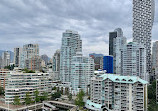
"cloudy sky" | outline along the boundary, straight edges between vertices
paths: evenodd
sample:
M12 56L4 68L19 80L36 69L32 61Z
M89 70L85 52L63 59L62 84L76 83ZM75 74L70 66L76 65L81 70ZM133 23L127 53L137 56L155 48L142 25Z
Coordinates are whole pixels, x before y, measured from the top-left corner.
M93 52L98 53L102 53L106 55L108 54L108 33L116 28L120 27L123 29L124 35L128 38L128 42L132 40L132 0L0 0L0 49L5 50L13 50L14 47L21 47L25 44L30 43L38 43L40 46L40 54L47 54L50 58L54 54L55 50L61 48L61 43L62 33L67 29L75 30L79 32L83 41L83 51L84 55L88 55L88 54ZM158 40L158 0L155 0L156 4L155 19L153 30L153 34L152 41Z

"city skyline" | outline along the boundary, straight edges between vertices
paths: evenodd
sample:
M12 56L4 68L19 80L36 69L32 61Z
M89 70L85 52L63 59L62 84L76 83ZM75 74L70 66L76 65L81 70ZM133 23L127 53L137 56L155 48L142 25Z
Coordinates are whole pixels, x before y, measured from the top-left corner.
M127 38L128 41L132 41L132 1L128 0L125 1L121 0L119 2L115 0L109 0L105 1L101 0L100 2L93 0L94 4L91 4L91 0L83 1L84 0L78 1L74 1L68 2L60 0L47 1L43 2L42 0L34 1L17 1L11 0L13 1L2 0L0 5L1 13L0 26L1 24L0 32L1 40L0 49L9 50L13 51L15 47L23 46L24 44L33 43L38 43L40 48L40 55L46 54L50 57L52 57L56 50L56 49L60 49L61 44L62 32L68 29L74 30L79 32L83 41L83 54L87 55L92 52L101 53L108 55L108 34L114 29L119 27L123 29L124 34ZM155 41L157 37L158 33L156 29L158 26L158 12L157 14L158 6L157 8L158 1L155 1L155 19L152 34L152 40Z

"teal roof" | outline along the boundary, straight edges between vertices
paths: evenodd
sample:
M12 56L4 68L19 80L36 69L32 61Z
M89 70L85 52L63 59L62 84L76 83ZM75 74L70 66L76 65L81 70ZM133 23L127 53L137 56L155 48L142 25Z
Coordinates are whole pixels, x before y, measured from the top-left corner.
M94 106L94 108L101 109L102 105L100 104L94 103L89 100L88 101L87 99L86 104L90 106Z
M134 76L122 76L115 74L104 74L98 77L102 77L103 79L104 80L108 78L109 79L114 82L123 83L132 83L139 82L143 84L148 84L148 82L144 80L139 78L140 77Z

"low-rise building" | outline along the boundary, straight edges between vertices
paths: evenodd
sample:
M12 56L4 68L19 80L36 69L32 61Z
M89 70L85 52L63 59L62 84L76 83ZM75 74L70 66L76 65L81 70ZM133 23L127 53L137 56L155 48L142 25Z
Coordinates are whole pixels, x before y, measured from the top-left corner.
M9 75L10 73L11 72L5 69L1 70L0 71L0 87L4 88L4 90L7 83L6 82L8 78L7 77L8 73Z
M51 88L52 90L51 84L51 80L49 76L49 73L35 72L37 73L27 73L15 71L10 71L5 73L7 73L7 79L6 83L7 83L5 87L5 103L13 103L15 96L19 96L20 102L23 103L27 92L29 92L31 96L31 98L35 99L34 98L34 94L33 92L37 89L39 91L40 95L45 92L48 92L46 93L51 94Z
M140 77L132 76L122 76L115 74L102 74L104 75L93 77L91 80L91 91L90 100L87 101L86 106L88 109L95 110L100 110L103 108L107 109L105 110L120 111L135 111L139 109L139 111L147 111L147 86L148 82L139 78Z

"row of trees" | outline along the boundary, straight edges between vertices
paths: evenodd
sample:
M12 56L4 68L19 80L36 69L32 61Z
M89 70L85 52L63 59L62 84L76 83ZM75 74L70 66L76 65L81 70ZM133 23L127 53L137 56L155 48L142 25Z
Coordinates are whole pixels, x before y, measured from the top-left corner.
M35 73L35 71L31 70L29 70L25 68L25 69L22 70L26 73Z
M32 97L31 99L31 96L29 92L26 93L26 98L24 100L26 105L28 105L32 103L39 102L41 102L48 99L48 93L46 92L44 92L40 97L39 92L36 88L36 91L34 91L34 96L35 96L34 101ZM14 103L12 104L16 105L20 105L21 103L20 104L20 100L19 96L15 96L14 99Z
M14 63L13 65L5 66L4 69L13 70L15 66L14 67Z
M84 91L82 90L77 94L77 98L75 100L75 104L79 106L79 107L83 107L85 103L84 103L83 99L85 95ZM51 99L54 100L57 98L60 98L63 93L63 88L61 87L60 91L59 88L55 87L54 87L51 89L57 91L51 95ZM65 93L69 99L70 102L72 99L72 94L68 92L70 91L66 88L65 89Z
M57 98L58 98L62 97L60 96L63 95L63 88L62 86L60 91L58 86L58 88L56 87L54 87L51 89L57 91L51 95L51 99L54 100ZM72 99L72 95L73 94L69 93L69 89L67 88L65 88L65 93L68 97L70 102Z

